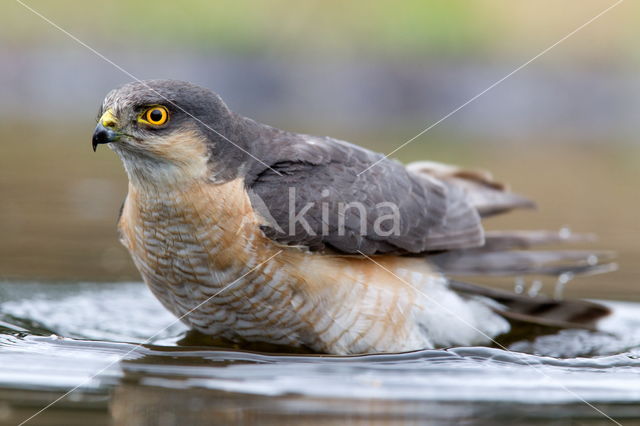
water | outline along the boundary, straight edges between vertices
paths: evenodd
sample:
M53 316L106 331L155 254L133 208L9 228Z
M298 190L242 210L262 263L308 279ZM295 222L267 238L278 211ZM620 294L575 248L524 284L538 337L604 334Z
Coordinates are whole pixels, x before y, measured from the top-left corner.
M564 423L577 419L586 424L612 424L605 414L624 424L640 424L640 303L606 302L615 314L601 323L599 332L567 330L510 345L511 351L482 347L419 351L411 353L344 357L309 355L266 354L203 346L166 312L141 283L91 284L4 283L0 295L0 424L19 424L71 389L77 389L26 424L52 424L183 425L240 423L257 420L266 424L342 424L347 420L357 424L394 424L418 422L488 424L500 421L523 424Z

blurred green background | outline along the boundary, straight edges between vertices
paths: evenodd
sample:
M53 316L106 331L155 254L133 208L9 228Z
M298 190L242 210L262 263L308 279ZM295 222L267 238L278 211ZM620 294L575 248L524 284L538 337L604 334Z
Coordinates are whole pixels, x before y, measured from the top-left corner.
M492 0L448 1L183 1L128 1L90 2L30 0L24 3L137 78L175 78L193 81L219 92L234 111L281 128L345 139L375 150L389 152L615 3L598 0L515 2ZM539 202L539 212L521 212L488 221L489 229L558 229L566 225L579 232L597 232L601 239L590 247L617 250L621 269L611 275L583 278L569 287L569 295L640 300L636 284L640 274L638 207L640 104L639 2L625 1L398 152L393 156L403 161L427 159L493 170L496 177ZM126 177L115 155L104 149L93 155L89 146L97 109L107 91L133 79L16 1L4 4L0 38L0 276L4 280L64 280L119 281L140 279L127 254L118 242L114 223L126 189Z

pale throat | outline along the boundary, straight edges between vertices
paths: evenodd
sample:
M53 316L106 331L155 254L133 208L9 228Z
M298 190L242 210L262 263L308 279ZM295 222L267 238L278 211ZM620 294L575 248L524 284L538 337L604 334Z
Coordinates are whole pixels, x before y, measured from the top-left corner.
M124 149L117 146L113 148L119 155L126 171L131 185L143 193L148 192L154 194L176 191L183 191L187 188L208 180L210 174L206 147L203 141L191 132L185 132L170 137L149 139L145 141L144 153L139 153L129 149Z

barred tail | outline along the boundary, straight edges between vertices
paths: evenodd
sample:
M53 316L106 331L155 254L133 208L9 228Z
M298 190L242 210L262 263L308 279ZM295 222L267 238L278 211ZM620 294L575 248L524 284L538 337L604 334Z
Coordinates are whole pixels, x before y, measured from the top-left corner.
M486 233L484 246L472 249L451 251L429 257L429 260L446 273L462 275L511 275L515 276L524 275L545 275L558 276L568 273L576 275L595 274L609 272L615 270L617 266L612 261L614 253L607 251L569 250L527 250L536 246L564 242L578 242L594 240L592 235L577 235L564 232L534 231L503 231Z
M603 273L615 270L617 265L612 262L614 253L603 251L553 250L528 250L536 246L565 242L593 241L593 235L575 235L565 231L556 232L540 231L505 231L487 233L485 245L481 248L453 251L430 256L429 260L439 267L443 273L455 275L478 275L501 276L543 275L559 277L570 277ZM530 296L489 288L450 279L450 287L463 295L488 297L498 303L492 308L509 320L555 327L596 329L597 321L611 313L609 308L597 303L581 300L558 300L544 296Z

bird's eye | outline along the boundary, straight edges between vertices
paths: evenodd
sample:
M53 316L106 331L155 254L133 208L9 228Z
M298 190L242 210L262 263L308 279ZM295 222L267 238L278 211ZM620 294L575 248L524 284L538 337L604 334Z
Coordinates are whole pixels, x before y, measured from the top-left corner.
M168 121L169 117L169 113L167 109L163 106L154 106L146 110L140 117L138 121L156 126L159 126L164 124Z

